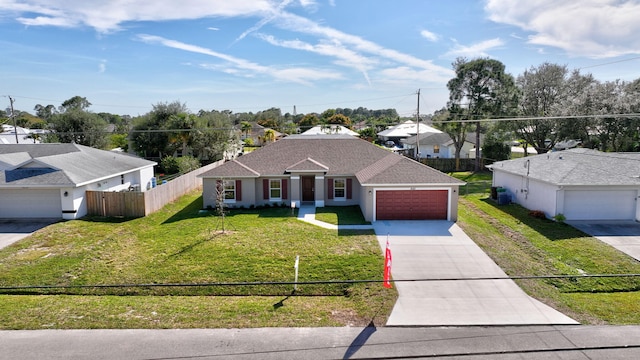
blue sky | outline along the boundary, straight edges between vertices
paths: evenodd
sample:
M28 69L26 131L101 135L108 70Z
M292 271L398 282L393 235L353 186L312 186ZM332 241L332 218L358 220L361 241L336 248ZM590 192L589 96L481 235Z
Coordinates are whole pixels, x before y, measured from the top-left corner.
M445 106L448 96L446 82L454 76L450 64L458 57L489 57L504 62L507 72L517 76L530 67L549 62L592 73L599 81L640 79L640 0L593 0L571 1L545 0L465 0L447 1L405 0L243 0L239 1L193 0L0 0L0 92L3 109L9 105L8 94L15 98L16 109L33 112L35 104L56 105L76 95L86 97L93 105L89 110L136 116L150 111L152 104L177 100L186 104L191 111L207 110L258 111L275 106L293 114L294 104L298 113L320 112L328 108L396 108L402 116L415 114L417 103L416 91L421 88L420 113L430 113Z

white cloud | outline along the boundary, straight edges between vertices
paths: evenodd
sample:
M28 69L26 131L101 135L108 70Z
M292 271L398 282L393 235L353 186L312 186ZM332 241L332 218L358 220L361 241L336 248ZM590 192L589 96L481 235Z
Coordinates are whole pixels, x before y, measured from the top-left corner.
M99 63L98 68L98 72L100 73L104 73L106 70L106 65L107 61L105 60L103 60Z
M310 81L328 79L337 79L341 76L333 71L325 71L313 69L297 68L279 69L262 65L243 59L211 50L203 47L161 37L152 35L143 34L139 34L136 39L149 44L157 44L176 49L209 56L223 60L227 62L227 66L213 65L204 65L202 66L231 74L245 74L245 76L251 76L257 74L261 74L270 76L278 80L310 85Z
M207 30L216 31L220 30L219 28L215 27L208 27Z
M489 57L487 51L503 46L504 42L498 38L494 38L470 45L466 46L456 43L453 48L444 55L444 57L465 57L470 58L485 57Z
M282 28L296 32L312 35L327 39L330 41L339 43L346 47L347 46L354 51L371 54L381 58L405 65L429 71L433 76L438 78L442 76L450 77L454 73L450 69L433 64L431 60L424 60L392 49L386 48L358 36L348 34L329 27L323 26L308 19L289 13L283 13L276 24Z
M432 42L435 42L439 40L439 36L436 34L427 30L422 30L420 33L422 37Z
M124 23L131 21L159 21L193 19L216 16L227 17L238 17L263 16L272 12L274 4L268 0L219 1L212 2L207 0L183 0L179 1L167 0L116 0L99 2L82 0L5 0L0 2L0 12L6 12L17 14L16 20L26 25L37 26L86 26L94 28L98 32L104 33L119 30Z
M532 0L525 1L511 0L488 0L485 6L485 10L492 21L516 26L531 33L528 39L528 43L536 45L560 48L573 56L583 56L595 58L613 57L628 54L640 54L640 48L640 23L637 19L640 12L640 2L636 0L586 0L578 1Z
M306 51L330 57L334 57L337 59L336 64L347 67L353 68L361 72L369 84L371 84L368 73L377 62L375 59L368 58L348 49L338 42L321 41L321 43L314 45L298 40L291 40L289 41L279 40L270 35L258 34L259 37L272 45L292 49Z

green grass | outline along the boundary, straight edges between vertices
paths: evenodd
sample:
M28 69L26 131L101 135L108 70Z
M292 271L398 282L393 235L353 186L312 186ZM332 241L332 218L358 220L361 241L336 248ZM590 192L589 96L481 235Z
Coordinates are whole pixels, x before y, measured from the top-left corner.
M356 205L352 206L333 206L316 208L316 220L325 222L336 225L369 225L370 222L365 221L359 206Z
M163 328L366 325L373 319L380 324L385 322L397 295L378 284L333 284L301 285L292 297L292 285L228 286L184 286L81 288L75 286L126 284L185 284L294 281L294 257L300 256L299 281L366 279L382 280L383 257L373 231L339 231L322 229L296 219L288 208L230 211L224 219L201 212L202 200L198 193L193 193L145 218L127 220L96 217L54 224L15 244L0 251L0 287L37 285L68 286L72 288L4 290L0 296L0 329L64 328Z
M472 178L478 182L471 185L474 190L460 199L458 223L473 240L510 276L545 275L620 274L640 274L640 263L634 259L570 226L545 219L529 217L529 211L518 205L498 205L488 198L490 184L483 189L486 174L475 175L458 173L453 175L459 178ZM519 285L532 296L554 307L582 323L591 324L640 324L640 278L587 278L578 276L571 279L518 280Z

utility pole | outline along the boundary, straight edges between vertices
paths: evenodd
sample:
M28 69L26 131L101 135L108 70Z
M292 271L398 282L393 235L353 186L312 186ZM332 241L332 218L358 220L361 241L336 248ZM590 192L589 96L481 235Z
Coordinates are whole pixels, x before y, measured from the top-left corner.
M419 142L420 138L419 137L420 133L419 129L420 121L420 117L419 113L420 107L420 89L418 89L417 94L417 105L416 120L417 124L416 145L416 149L415 158L419 161L420 161L420 157Z
M17 145L19 143L18 140L17 128L16 121L14 114L14 106L13 108L14 99L9 95L8 97L10 101L11 116L10 114L10 116L13 121L14 130L16 142Z

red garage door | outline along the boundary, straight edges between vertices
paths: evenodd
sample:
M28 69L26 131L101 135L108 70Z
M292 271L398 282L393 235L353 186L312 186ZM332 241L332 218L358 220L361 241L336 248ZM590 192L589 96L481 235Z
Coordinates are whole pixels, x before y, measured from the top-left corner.
M447 220L448 196L448 190L386 190L386 191L376 191L376 220Z

